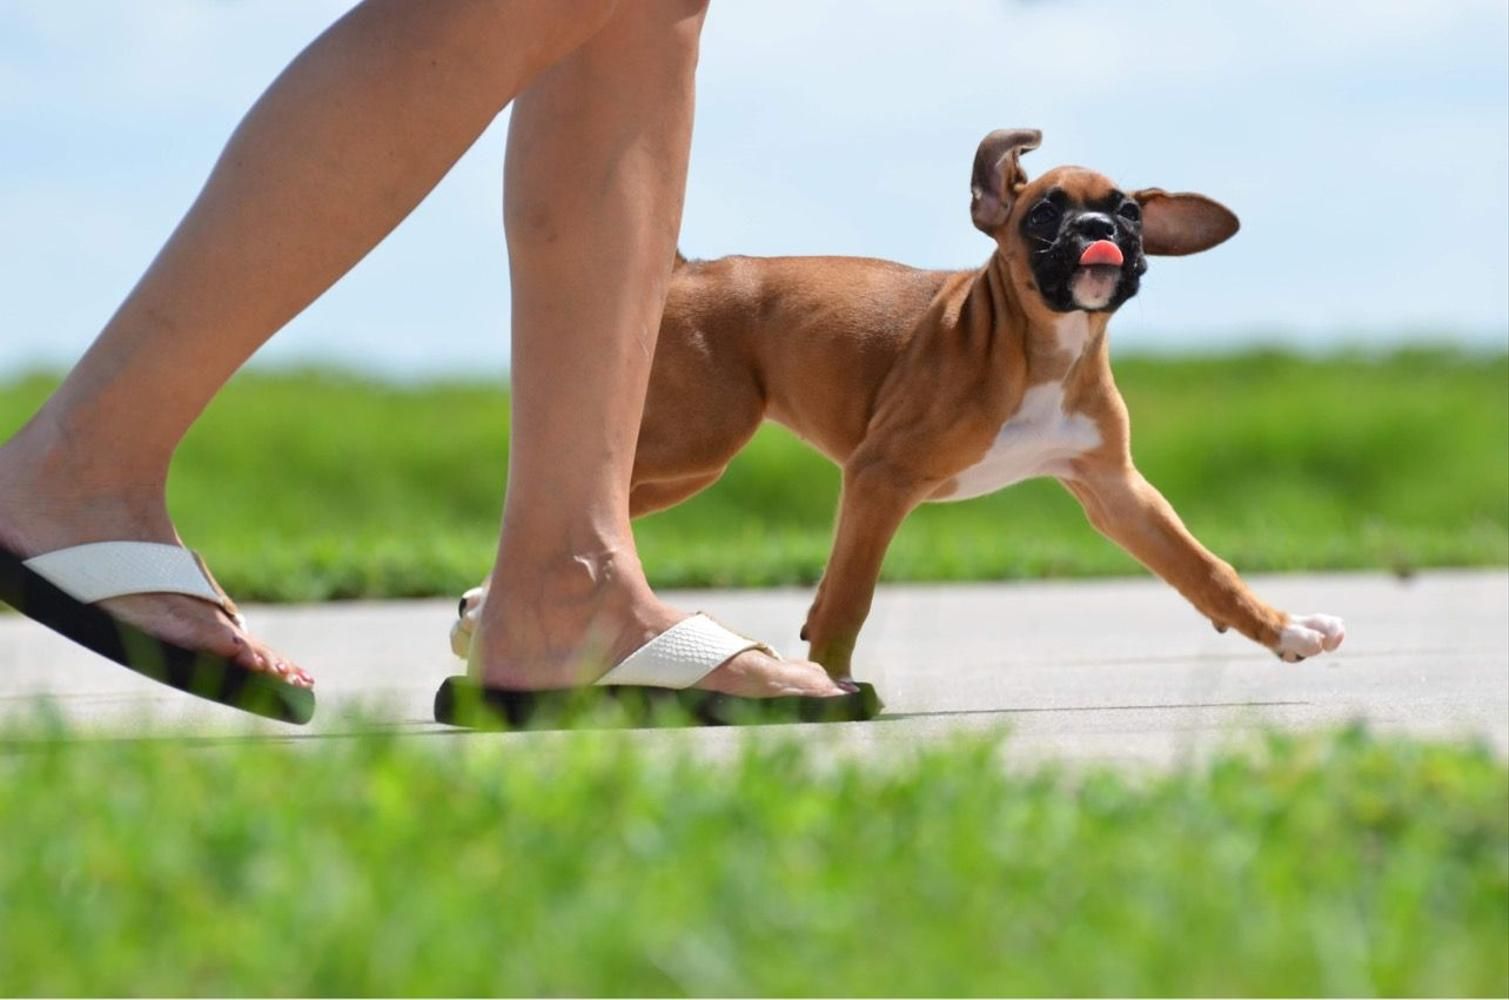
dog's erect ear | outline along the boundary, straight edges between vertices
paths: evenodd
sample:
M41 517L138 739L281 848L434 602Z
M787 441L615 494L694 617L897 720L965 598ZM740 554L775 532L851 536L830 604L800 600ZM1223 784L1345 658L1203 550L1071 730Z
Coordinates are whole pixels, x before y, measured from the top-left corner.
M1143 248L1144 254L1174 256L1191 254L1209 249L1225 241L1237 232L1240 224L1237 216L1221 204L1200 194L1186 193L1169 193L1157 188L1149 188L1131 193L1141 207Z
M1019 164L1020 154L1039 147L1041 140L1041 131L1028 129L994 130L981 141L974 162L971 183L971 214L975 227L988 234L1005 222L1017 191L1028 179Z

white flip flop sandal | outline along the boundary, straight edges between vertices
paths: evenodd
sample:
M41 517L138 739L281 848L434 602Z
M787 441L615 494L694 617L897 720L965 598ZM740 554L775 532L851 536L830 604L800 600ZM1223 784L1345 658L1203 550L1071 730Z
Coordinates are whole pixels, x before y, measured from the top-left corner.
M871 684L858 684L856 692L835 696L787 696L768 698L742 698L692 687L737 654L753 649L777 656L767 645L735 633L700 612L685 619L645 643L588 687L535 690L493 688L466 677L451 677L443 683L435 699L435 718L439 722L472 728L556 727L569 724L572 717L609 699L625 710L629 725L691 724L718 725L794 722L865 721L879 713L880 702ZM456 629L452 632L453 650L459 645ZM465 631L465 649L470 647L470 630Z
M102 601L135 594L168 593L190 596L219 607L240 626L245 622L235 605L214 580L200 556L179 546L140 542L112 541L76 546L25 559L0 547L0 599L44 626L117 663L178 690L267 717L303 725L312 717L316 703L312 690L289 684L270 674L249 669L216 654L181 647L152 636L95 606Z

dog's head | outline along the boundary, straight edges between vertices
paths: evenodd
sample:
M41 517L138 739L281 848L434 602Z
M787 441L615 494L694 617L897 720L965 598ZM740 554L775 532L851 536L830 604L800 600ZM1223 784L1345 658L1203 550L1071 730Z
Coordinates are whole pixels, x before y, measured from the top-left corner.
M1030 182L1019 163L1020 155L1039 146L1042 134L1035 130L998 130L985 137L978 148L973 169L971 214L976 227L996 240L1018 287L1034 291L1048 310L1111 312L1136 294L1148 255L1185 255L1209 249L1233 235L1240 225L1236 216L1222 205L1200 194L1170 193L1153 187L1125 193L1100 173L1074 166L1058 167Z

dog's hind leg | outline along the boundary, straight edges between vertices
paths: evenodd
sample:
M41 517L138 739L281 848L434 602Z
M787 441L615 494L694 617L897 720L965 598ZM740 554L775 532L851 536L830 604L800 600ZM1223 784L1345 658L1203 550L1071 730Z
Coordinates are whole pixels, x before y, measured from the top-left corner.
M632 488L630 499L630 514L633 519L675 506L711 485L721 477L723 469L708 474L691 476L678 479L636 483Z
M631 484L631 516L636 517L673 506L715 483L735 455L753 436L764 417L765 403L757 384L747 370L730 363L719 365L716 358L687 349L676 330L662 333L662 349L657 353L638 438Z

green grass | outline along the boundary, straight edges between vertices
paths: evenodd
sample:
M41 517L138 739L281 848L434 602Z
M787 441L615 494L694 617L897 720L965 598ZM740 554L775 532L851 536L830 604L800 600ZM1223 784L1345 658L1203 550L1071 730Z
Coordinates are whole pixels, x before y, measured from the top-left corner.
M565 740L348 738L301 749L265 741L192 747L171 740L105 743L0 735L0 994L213 995L439 994L650 995L1145 995L1505 995L1509 981L1509 771L1489 751L1373 738L1357 730L1300 740L1272 737L1264 747L1162 775L1002 770L998 745L976 741L872 760L825 759L770 732L713 767L694 752L694 734L577 733Z
M1353 354L1307 358L1275 352L1206 359L1119 359L1116 374L1133 413L1135 457L1203 541L1244 571L1485 565L1509 564L1509 356L1413 350L1376 358ZM481 579L490 565L506 468L507 401L498 386L449 384L402 388L335 374L246 374L232 383L186 440L170 486L173 511L188 542L205 552L228 590L241 599L286 600L450 594ZM642 556L659 586L811 584L826 561L838 486L837 470L781 430L768 426L715 487L687 504L637 524ZM1138 573L1130 559L1090 530L1074 501L1053 482L1037 481L966 503L930 505L914 513L891 548L884 575L890 580L952 580ZM0 437L26 419L53 383L45 377L0 386Z

